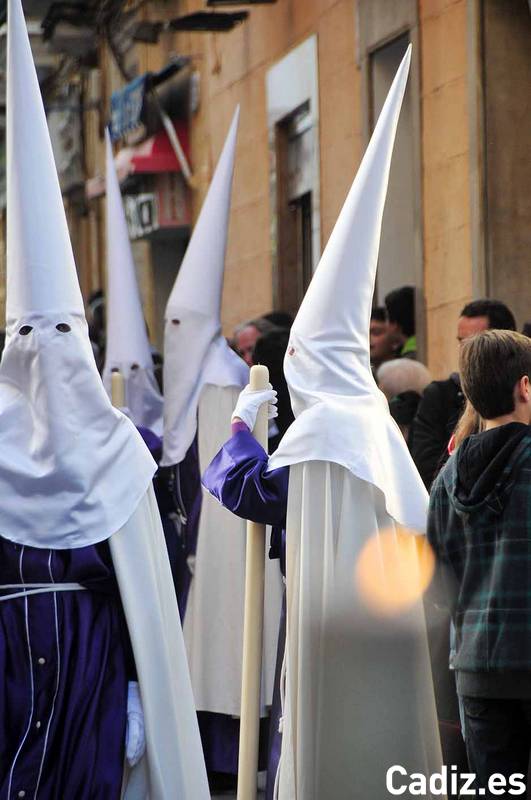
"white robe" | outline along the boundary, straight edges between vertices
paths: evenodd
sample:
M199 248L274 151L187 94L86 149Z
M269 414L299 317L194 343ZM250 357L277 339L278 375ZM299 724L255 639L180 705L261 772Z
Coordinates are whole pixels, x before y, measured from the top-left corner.
M398 764L410 772L429 774L440 769L442 760L423 613L420 602L391 620L371 615L361 601L353 573L362 548L371 537L378 537L384 529L396 535L394 523L385 510L384 497L377 489L336 464L318 461L300 463L290 468L287 528L287 611L286 688L278 797L282 800L350 800L356 798L379 800L389 797L385 784L387 767Z
M184 621L184 633L196 706L198 710L240 716L246 545L246 523L221 506L204 488L193 578L191 584ZM203 388L199 404L198 427L199 461L202 472L230 436L230 421L240 388L208 385ZM282 582L278 562L268 559L269 535L266 535L266 565L264 615L262 696L262 715L266 715L266 706L271 706L282 595Z
M143 707L146 736L146 754L134 769L126 770L124 796L128 800L208 800L210 795L176 599L159 512L151 485L131 518L109 541L114 565L133 650Z

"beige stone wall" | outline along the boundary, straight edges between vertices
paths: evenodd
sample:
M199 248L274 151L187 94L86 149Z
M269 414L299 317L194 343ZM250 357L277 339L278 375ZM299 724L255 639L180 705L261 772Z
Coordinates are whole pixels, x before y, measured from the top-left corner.
M326 242L356 169L361 151L361 122L359 115L360 78L355 63L355 4L350 0L280 0L276 5L253 8L248 21L231 33L177 35L165 44L169 51L192 55L201 75L201 107L193 122L192 137L193 166L199 182L194 203L195 213L200 208L235 107L241 104L241 113L223 303L223 322L228 334L239 321L272 310L272 273L270 221L268 132L266 110L266 74L269 67L311 34L318 35L320 125L322 245ZM180 13L203 8L202 0L179 4Z
M427 323L428 365L436 377L445 377L457 364L456 319L462 307L472 297L472 263L470 213L470 159L468 93L467 0L420 0L420 21L422 56L422 112L424 264Z
M526 3L515 0L506 0L501 4L495 0L485 0L483 4L483 24L484 28L482 60L485 77L484 95L486 190L485 218L486 282L491 295L507 303L514 312L519 326L531 318L531 161L529 147L531 124L531 15Z
M230 34L175 36L174 49L194 55L201 74L201 110L194 122L192 141L194 164L201 185L194 206L199 209L235 105L241 103L242 111L227 262L223 314L227 333L240 320L263 312L271 306L272 290L267 128L265 86L267 69L308 36L318 34L322 245L326 243L363 151L363 110L360 71L356 64L356 3L352 0L280 0L276 5L253 8L249 21ZM455 326L460 307L472 297L470 202L470 170L467 0L420 0L419 11L421 50L421 91L424 257L424 288L426 299L428 364L438 378L456 367L457 357ZM201 0L188 0L187 11L201 8Z

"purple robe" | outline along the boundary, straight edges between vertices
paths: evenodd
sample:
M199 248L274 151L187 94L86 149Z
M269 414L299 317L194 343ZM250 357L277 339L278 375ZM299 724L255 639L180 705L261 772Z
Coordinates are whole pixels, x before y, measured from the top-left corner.
M221 449L203 475L203 485L225 507L235 514L245 519L272 526L269 558L279 558L281 571L285 575L285 530L287 507L289 467L281 468L267 473L268 455L246 428L239 422L232 437ZM280 625L273 699L270 721L267 772L266 800L271 800L280 756L281 736L279 728L281 714L280 695L280 676L285 644L285 599L284 595Z
M47 593L0 602L0 800L37 797L41 800L119 800L124 760L128 679L134 679L134 664L108 543L69 550L49 550L23 546L0 538L0 584L75 582L86 586L88 590ZM12 594L18 590L0 589L0 595Z
M151 429L141 426L137 426L137 429L156 463L159 464L162 454L162 439L154 433Z
M153 482L164 533L181 620L183 622L191 579L191 574L187 560L189 556L195 554L201 502L201 488L197 444L195 439L182 462L175 466L159 468ZM148 429L140 426L137 428L155 461L159 464L162 454L162 439Z

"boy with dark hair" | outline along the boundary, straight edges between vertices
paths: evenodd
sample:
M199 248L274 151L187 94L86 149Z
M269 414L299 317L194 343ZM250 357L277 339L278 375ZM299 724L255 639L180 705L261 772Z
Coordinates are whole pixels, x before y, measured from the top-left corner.
M426 486L429 490L436 475L448 458L448 444L466 404L459 375L454 371L447 379L434 381L427 386L418 407L416 416L410 430L409 443L413 459ZM448 670L450 633L448 614L441 609L426 608L430 624L430 645L439 719L441 724L443 751L446 763L459 763L466 760L459 724L459 711L454 679ZM516 330L515 319L509 308L499 300L485 298L470 302L463 307L457 322L457 338L460 345L469 337L487 329L503 329Z
M496 789L511 787L508 777L520 772L521 784L526 782L531 743L531 593L528 588L531 562L531 340L513 331L487 330L462 342L460 369L464 393L485 423L485 431L468 437L450 459L433 484L428 523L428 538L438 558L439 572L433 589L437 599L450 606L456 631L455 665L458 691L463 700L466 744L471 771L477 774L476 787L485 789L487 797L496 796L491 778L497 772Z

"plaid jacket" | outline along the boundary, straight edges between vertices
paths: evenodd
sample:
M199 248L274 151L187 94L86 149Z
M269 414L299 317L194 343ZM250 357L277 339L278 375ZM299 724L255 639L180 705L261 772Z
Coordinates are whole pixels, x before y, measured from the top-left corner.
M495 671L499 672L531 670L531 432L527 432L515 448L494 486L480 502L464 505L457 496L458 471L456 455L452 456L436 480L432 489L428 522L428 538L438 558L438 572L434 582L433 595L436 602L451 606L456 632L455 669L472 672Z

